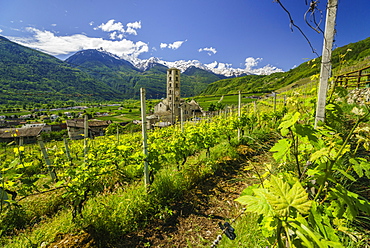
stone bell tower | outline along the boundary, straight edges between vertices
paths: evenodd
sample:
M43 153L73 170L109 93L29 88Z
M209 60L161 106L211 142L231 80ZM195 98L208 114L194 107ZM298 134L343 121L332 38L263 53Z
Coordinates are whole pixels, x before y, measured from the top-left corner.
M171 68L167 70L167 99L171 112L171 122L175 124L176 120L180 118L180 70L175 68Z

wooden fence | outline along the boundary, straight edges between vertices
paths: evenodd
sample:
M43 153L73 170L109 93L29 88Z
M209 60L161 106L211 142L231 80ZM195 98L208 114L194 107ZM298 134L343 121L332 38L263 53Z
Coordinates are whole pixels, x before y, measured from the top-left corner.
M370 87L370 66L358 70L339 75L335 77L335 85L347 88L353 88Z

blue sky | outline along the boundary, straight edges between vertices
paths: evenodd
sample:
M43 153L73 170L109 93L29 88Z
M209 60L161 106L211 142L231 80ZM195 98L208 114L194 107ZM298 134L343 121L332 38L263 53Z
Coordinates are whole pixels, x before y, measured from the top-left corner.
M27 46L35 48L63 59L80 50L100 47L119 56L131 56L141 59L156 57L166 61L189 60L198 60L205 64L215 62L231 64L233 68L243 68L247 66L260 67L267 65L275 66L286 71L316 56L301 33L295 28L291 31L287 13L273 0L216 0L210 1L200 0L51 0L0 0L0 35ZM367 38L370 34L369 0L339 0L335 42L334 47L338 47ZM323 37L308 26L304 20L304 15L309 7L305 4L311 0L281 0L281 2L291 14L294 21L304 32L309 39L317 53L321 55ZM326 0L322 0L317 6L325 19ZM320 20L320 11L314 12ZM324 19L320 28L324 29Z

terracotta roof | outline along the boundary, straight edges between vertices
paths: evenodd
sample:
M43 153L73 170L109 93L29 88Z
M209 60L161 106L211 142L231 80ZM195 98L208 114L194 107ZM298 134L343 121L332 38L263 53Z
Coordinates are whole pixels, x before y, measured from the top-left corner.
M4 138L21 137L34 137L38 136L43 128L44 127L31 127L27 128L16 128L0 129L0 138Z
M84 119L74 119L72 120L67 120L66 123L68 127L71 127L84 128ZM88 121L88 126L91 127L96 127L107 126L112 122L110 121L91 120L92 121Z

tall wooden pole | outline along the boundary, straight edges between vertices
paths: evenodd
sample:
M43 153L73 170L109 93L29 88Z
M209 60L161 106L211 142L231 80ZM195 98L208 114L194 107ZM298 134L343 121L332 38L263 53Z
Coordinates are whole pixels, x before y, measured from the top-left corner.
M241 91L239 91L238 100L238 117L240 120L241 114ZM240 141L241 132L241 128L239 126L238 131L238 141Z
M320 82L318 92L317 106L316 110L315 123L315 129L320 122L325 122L325 114L326 100L328 85L328 80L331 75L331 56L334 37L336 16L338 4L338 0L328 0L327 9L325 30L322 57L320 76Z
M147 146L147 130L146 111L146 107L145 88L140 88L141 103L141 107L142 127L142 132L143 144L144 164L144 182L146 186L150 184L149 175L148 163L147 159L148 155Z

